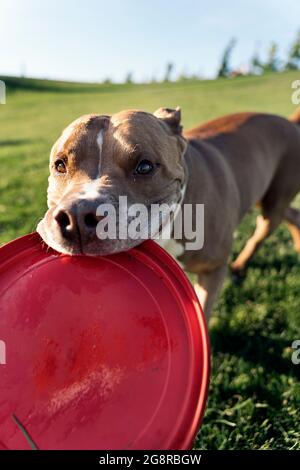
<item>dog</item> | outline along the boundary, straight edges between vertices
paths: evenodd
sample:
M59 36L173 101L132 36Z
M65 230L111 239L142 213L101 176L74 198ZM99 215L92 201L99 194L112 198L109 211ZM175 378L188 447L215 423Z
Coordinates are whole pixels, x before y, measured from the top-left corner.
M36 229L46 244L58 251L66 254L105 255L127 250L139 244L143 240L133 237L102 240L96 235L96 228L103 216L97 216L97 206L108 203L117 208L120 195L127 195L129 205L137 203L143 204L149 211L153 203L204 205L205 238L203 248L198 250L185 250L186 239L167 241L169 246L186 271L198 275L195 288L207 319L225 277L235 230L246 213L256 204L262 209L257 219L256 229L237 258L231 264L231 271L238 277L244 276L251 258L265 239L272 234L281 222L287 221L296 249L300 253L300 212L289 205L300 189L300 110L289 120L278 116L259 113L238 113L219 118L184 132L181 123L181 109L160 108L153 114L137 110L128 110L112 115L86 115L76 120L67 127L52 148L50 159L50 173L48 191L48 210ZM156 221L156 229L161 229L160 222ZM117 215L116 225L121 223Z

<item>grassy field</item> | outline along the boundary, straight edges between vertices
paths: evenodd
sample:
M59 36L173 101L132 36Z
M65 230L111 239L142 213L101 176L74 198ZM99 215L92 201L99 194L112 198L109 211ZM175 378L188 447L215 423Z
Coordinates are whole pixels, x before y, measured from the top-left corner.
M195 444L198 449L300 449L300 367L291 363L291 342L300 337L300 264L285 226L281 226L265 244L253 261L243 286L232 285L231 279L227 280L210 325L213 362L213 370L208 404L204 421ZM84 113L112 113L125 108L140 108L151 111L161 106L173 107L178 105L182 106L184 126L188 127L222 114L242 110L264 111L288 116L294 109L291 100L291 82L300 78L300 73L295 72L259 77L212 81L145 85L93 85L9 79L4 78L8 85L7 105L0 105L0 244L33 230L46 207L47 166L50 147L61 131L70 121ZM246 218L239 229L233 252L237 253L254 227L255 211ZM294 203L300 207L300 199Z

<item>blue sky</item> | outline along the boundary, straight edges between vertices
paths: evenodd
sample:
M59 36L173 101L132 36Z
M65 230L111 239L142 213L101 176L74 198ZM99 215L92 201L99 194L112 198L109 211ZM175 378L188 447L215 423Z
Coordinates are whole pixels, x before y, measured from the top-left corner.
M176 65L176 72L196 73L206 77L213 77L217 69L222 51L231 37L236 37L238 41L232 59L235 66L247 65L250 57L257 48L263 57L270 41L274 40L279 44L281 53L285 53L300 26L300 0L168 0L50 0L0 0L0 75L20 75L23 71L28 76L86 81L99 81L107 77L119 81L123 80L128 71L132 71L135 80L140 81L163 76L166 63L170 61Z

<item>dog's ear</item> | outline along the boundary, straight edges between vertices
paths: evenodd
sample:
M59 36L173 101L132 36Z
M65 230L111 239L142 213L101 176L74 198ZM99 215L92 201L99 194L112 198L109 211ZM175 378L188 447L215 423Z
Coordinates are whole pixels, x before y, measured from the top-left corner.
M87 121L86 126L87 124L87 128L93 128L94 126L98 126L100 125L103 130L107 130L110 122L111 116L107 115L98 115L94 114L96 115L91 115Z
M155 116L160 119L167 124L173 133L179 135L182 133L181 116L181 110L178 106L176 109L164 108L160 108L156 111L154 112L154 116Z
M187 143L186 139L182 136L182 130L183 128L181 124L181 110L179 106L175 109L165 108L159 108L154 114L157 118L163 121L168 127L171 131L173 135L177 138L177 142L181 151L182 155L183 155L187 147Z

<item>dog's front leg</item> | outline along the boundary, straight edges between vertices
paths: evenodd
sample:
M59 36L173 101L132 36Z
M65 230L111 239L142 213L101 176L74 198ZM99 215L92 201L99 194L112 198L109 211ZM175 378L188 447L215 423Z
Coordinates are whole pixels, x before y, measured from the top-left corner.
M201 272L203 273L198 274L198 279L194 286L197 295L200 303L203 309L206 319L207 323L208 323L213 304L221 287L227 272L227 265L223 265L211 271Z

